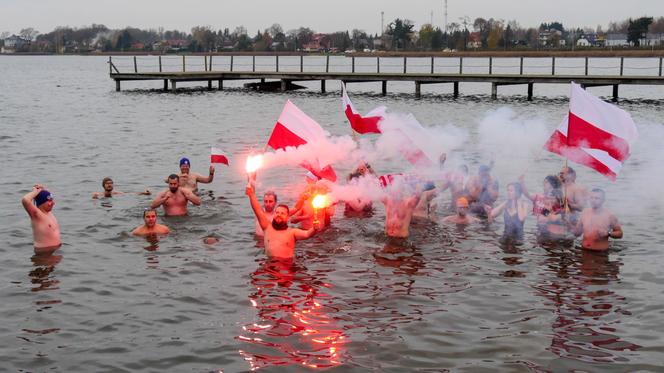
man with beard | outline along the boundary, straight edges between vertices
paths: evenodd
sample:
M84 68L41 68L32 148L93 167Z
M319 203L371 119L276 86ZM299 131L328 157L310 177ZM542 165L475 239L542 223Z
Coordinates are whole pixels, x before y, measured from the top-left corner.
M168 179L169 188L159 193L151 204L150 208L155 209L162 205L164 206L165 215L170 216L182 216L187 214L188 201L197 206L201 204L201 199L197 196L189 189L180 187L178 175L171 174Z
M566 206L569 208L569 212L575 215L577 215L583 210L586 205L588 194L587 190L582 186L576 183L576 174L575 170L567 166L562 168L559 174L559 178L563 186Z
M215 167L211 165L209 169L209 175L206 177L198 173L194 172L190 172L190 163L189 159L185 158L181 158L179 162L180 168L180 174L178 175L180 179L180 183L181 187L186 188L197 194L198 190L197 183L211 183L214 178ZM168 179L165 180L168 182Z
M316 224L307 230L288 227L289 210L288 206L282 204L277 206L274 210L274 216L271 222L262 210L259 202L256 197L253 185L249 184L246 189L246 194L249 198L251 206L263 232L264 230L264 243L266 252L268 256L276 258L284 258L288 259L293 258L296 240L306 239L312 236L318 227Z
M106 198L113 197L111 196L125 194L125 192L115 191L114 188L114 184L113 180L109 177L105 177L102 181L102 186L104 190L103 192L97 192L93 193L92 197L93 199ZM136 193L139 195L149 195L152 193L146 189L145 191Z
M264 213L268 220L272 220L274 216L274 210L276 206L277 200L277 196L275 192L271 191L266 191L263 197L263 201L262 212ZM264 233L259 223L258 219L255 219L255 234L258 236L263 237Z
M469 208L469 204L468 200L464 197L459 197L456 202L456 214L454 215L448 216L442 219L441 222L444 223L462 225L468 225L476 222L480 220L468 214Z
M577 224L571 227L572 232L577 236L583 234L582 245L584 249L599 251L607 250L609 246L609 238L619 239L623 237L623 232L616 216L610 211L602 206L605 200L605 192L601 189L593 189L589 197L590 207L584 209L581 214Z
M49 254L56 250L61 246L60 233L60 228L57 220L52 211L55 203L51 194L41 185L37 184L33 186L33 190L24 196L21 201L24 208L30 217L33 234L33 242L35 254Z
M170 233L170 229L163 225L157 223L157 214L156 210L152 209L146 209L143 213L144 224L138 227L132 231L132 235L142 236L165 235Z

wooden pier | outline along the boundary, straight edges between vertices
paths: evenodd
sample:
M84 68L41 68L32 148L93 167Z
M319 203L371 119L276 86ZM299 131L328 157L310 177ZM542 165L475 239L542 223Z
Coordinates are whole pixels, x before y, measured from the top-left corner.
M380 82L382 95L387 95L388 82L410 81L414 83L415 97L421 97L421 86L425 84L451 84L453 97L459 97L459 83L491 83L491 99L497 99L499 86L512 85L527 85L527 99L532 101L534 84L567 84L573 81L585 87L604 86L613 86L613 100L617 101L619 97L619 86L623 84L634 85L664 85L664 79L662 75L663 61L662 57L649 59L658 61L658 66L638 67L633 69L648 69L648 75L625 74L625 57L616 57L611 60L618 61L621 65L607 68L617 70L616 74L610 75L588 74L591 67L588 56L585 60L585 66L576 66L577 70L582 68L583 74L561 74L557 71L565 68L556 65L556 57L549 57L550 64L546 66L539 65L534 67L549 70L545 73L524 73L524 58L509 58L519 60L519 65L511 66L516 71L512 73L493 73L497 67L493 58L489 56L485 73L470 73L464 70L464 57L456 58L455 72L436 72L436 57L430 57L429 65L423 68L422 57L411 58L420 62L418 66L409 66L409 58L403 57L402 66L398 66L399 71L395 72L394 63L390 66L392 71L385 72L385 62L381 67L381 57L358 57L358 59L375 61L373 72L359 71L356 67L356 57L347 57L350 62L350 66L345 66L348 71L330 71L330 55L323 56L325 63L318 55L318 64L305 68L305 56L299 56L299 66L280 64L279 56L273 56L274 62L266 72L261 65L256 63L256 56L242 56L245 60L251 57L251 64L234 64L234 56L230 56L230 63L223 64L220 68L213 68L213 56L176 56L182 60L181 69L178 62L178 71L165 71L161 56L140 56L155 60L156 71L140 68L136 57L115 57L133 60L120 71L112 57L109 57L109 74L116 84L116 91L121 91L121 81L146 81L161 80L165 91L171 90L176 93L179 82L207 82L207 88L211 90L215 81L217 90L222 90L224 81L241 80L255 83L246 85L256 88L276 86L278 90L283 91L300 88L294 82L313 81L320 81L321 92L325 92L327 80L336 80L348 83L361 82ZM203 64L193 71L187 63L187 58L203 59ZM382 57L394 61L394 57Z

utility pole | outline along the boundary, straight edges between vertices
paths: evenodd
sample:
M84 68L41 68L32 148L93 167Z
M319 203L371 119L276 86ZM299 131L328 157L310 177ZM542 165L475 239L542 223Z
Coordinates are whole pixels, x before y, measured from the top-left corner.
M430 24L433 28L433 17L434 13L432 10L430 13Z
M384 11L381 11L381 36L383 36L385 28L384 25Z
M444 32L447 33L448 29L448 0L444 0Z

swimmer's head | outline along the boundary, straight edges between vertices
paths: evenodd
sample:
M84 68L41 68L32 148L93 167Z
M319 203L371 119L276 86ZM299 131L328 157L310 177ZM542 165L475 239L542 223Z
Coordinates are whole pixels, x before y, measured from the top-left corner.
M114 186L113 180L109 177L105 177L102 181L102 186L104 190L104 191L111 192L113 189L113 184Z
M145 209L143 213L143 217L145 225L150 228L154 227L156 225L157 217L157 213L155 209Z
M456 200L456 206L457 214L461 216L466 216L469 208L469 204L468 200L464 197L461 197Z
M432 181L428 181L424 183L423 190L426 191L432 190L436 188L435 183Z
M266 212L273 212L277 202L277 196L275 192L273 191L267 191L266 193L265 191L263 202L264 202L263 206Z
M284 204L281 204L276 207L274 211L275 211L273 219L273 226L275 229L282 230L285 225L286 229L288 225L289 215L289 210L288 206Z
M522 189L521 184L517 182L514 182L507 185L507 190L508 198L511 199L517 199L521 197L522 193Z
M605 200L605 191L599 188L593 188L589 196L589 202L590 206L594 209L596 209L600 208L603 204Z
M53 197L51 193L44 189L42 189L33 200L36 206L39 208L45 209L47 212L51 210L53 208L54 204Z
M576 179L576 173L575 171L572 167L566 166L561 169L561 170L559 174L559 178L563 183L569 181L574 182Z
M181 172L187 174L185 173L189 173L190 167L190 162L188 158L182 157L179 162Z
M168 183L170 191L173 193L177 192L177 191L179 187L179 176L175 174L171 174L168 178Z

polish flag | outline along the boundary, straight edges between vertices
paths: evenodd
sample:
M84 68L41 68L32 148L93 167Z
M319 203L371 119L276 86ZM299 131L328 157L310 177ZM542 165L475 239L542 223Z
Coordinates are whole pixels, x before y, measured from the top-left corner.
M549 139L544 147L551 152L561 155L574 162L594 169L611 180L615 180L625 160L629 157L630 146L638 137L636 126L629 113L588 93L577 84L572 83L569 113Z
M213 163L220 163L224 164L228 166L229 164L228 160L226 156L223 151L219 148L213 147L211 147L211 155L210 162Z
M385 106L381 106L372 110L364 117L359 114L355 109L347 94L345 85L342 81L341 85L342 87L342 102L344 111L353 130L361 134L372 133L381 133L378 124L385 116L386 108Z
M281 149L285 150L289 147L297 147L308 143L315 144L318 142L325 141L327 134L318 123L303 112L289 100L288 100L282 112L275 125L267 144L269 146L275 150ZM301 165L319 178L325 178L333 182L337 179L336 174L330 165L320 166L317 159L313 164L309 162Z

